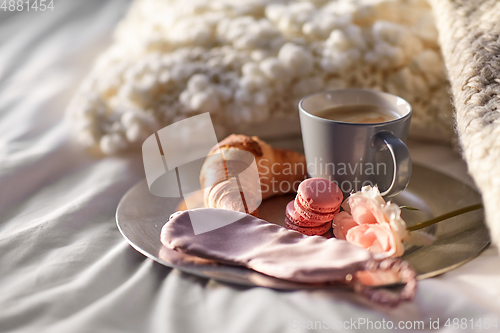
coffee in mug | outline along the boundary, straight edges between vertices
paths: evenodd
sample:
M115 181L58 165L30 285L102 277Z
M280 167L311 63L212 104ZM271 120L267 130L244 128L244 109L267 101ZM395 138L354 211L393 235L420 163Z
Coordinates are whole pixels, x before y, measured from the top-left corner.
M329 108L315 113L316 116L335 121L351 123L380 123L390 121L398 118L400 116L394 111L385 109L377 105L363 104L357 105L346 105Z
M383 196L390 197L394 196L405 189L410 179L412 166L409 152L404 142L407 136L412 113L411 106L408 102L398 96L370 89L341 89L316 93L305 97L299 102L299 112L308 174L312 177L324 178L335 182L347 196L351 191L358 191L365 185L377 185Z

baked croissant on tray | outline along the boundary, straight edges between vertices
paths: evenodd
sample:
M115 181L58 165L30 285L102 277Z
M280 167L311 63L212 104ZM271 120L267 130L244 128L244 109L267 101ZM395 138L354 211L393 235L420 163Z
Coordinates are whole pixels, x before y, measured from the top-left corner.
M216 146L212 148L202 167L200 175L200 182L204 191L204 201L205 207L226 209L255 214L260 201L275 195L282 194L295 191L301 181L305 179L307 174L306 163L304 155L290 150L274 148L257 137L251 137L243 135L232 134L223 140ZM258 172L259 183L255 181L255 168ZM255 165L253 160L252 155L255 159Z

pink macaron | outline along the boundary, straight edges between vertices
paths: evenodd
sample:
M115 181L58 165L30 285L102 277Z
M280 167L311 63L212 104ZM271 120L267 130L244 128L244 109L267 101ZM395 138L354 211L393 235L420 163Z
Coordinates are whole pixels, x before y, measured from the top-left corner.
M343 198L342 192L334 182L320 178L309 178L300 183L297 193L296 199L305 210L321 214L328 214L335 213L339 208L342 202Z
M332 224L328 222L318 226L312 227L304 227L294 224L287 218L285 218L285 226L287 229L297 231L305 235L309 236L318 235L322 235L326 234L329 230Z
M338 208L335 212L331 213L317 213L311 210L309 210L302 206L299 200L295 199L297 200L294 200L294 209L296 213L297 214L306 219L310 221L312 221L320 223L324 223L330 221L332 221L337 213L339 212L340 208Z
M332 221L333 217L330 219L324 220L318 219L312 220L314 219L308 219L297 212L295 208L295 200L293 200L288 203L286 207L286 211L285 212L286 216L290 222L298 226L305 227L314 227L322 225L326 222Z

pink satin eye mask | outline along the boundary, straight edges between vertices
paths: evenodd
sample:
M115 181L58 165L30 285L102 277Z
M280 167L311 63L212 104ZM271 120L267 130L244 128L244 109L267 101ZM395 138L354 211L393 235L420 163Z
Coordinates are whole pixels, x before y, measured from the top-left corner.
M166 247L189 254L227 264L244 266L267 275L291 281L307 283L325 282L344 279L346 275L363 269L364 265L373 258L367 250L334 238L329 239L319 236L312 236L308 237L296 232L243 213L207 208L202 208L203 214L208 219L221 217L221 213L235 215L231 218L240 220L226 226L204 233L195 235L193 230L188 212L175 213L162 229L161 240Z

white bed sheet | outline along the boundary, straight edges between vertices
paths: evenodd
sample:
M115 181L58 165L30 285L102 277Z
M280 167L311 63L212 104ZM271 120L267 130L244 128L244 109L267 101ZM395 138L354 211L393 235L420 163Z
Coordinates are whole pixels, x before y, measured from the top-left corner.
M144 177L141 156L137 154L102 159L89 156L72 141L70 128L63 112L76 87L90 67L94 58L109 43L112 29L127 8L128 1L74 1L55 1L55 12L25 12L8 15L0 11L0 332L304 332L309 321L349 321L358 319L404 321L439 319L442 327L447 318L500 318L500 260L496 249L491 248L469 263L440 277L420 282L416 300L392 310L374 307L353 293L316 291L280 292L263 288L242 288L196 277L159 265L138 253L125 242L115 225L114 213L121 196L137 181ZM460 178L466 177L465 165L450 148L414 142L410 147L416 161ZM368 332L365 326L338 331ZM324 326L317 331L334 331Z

